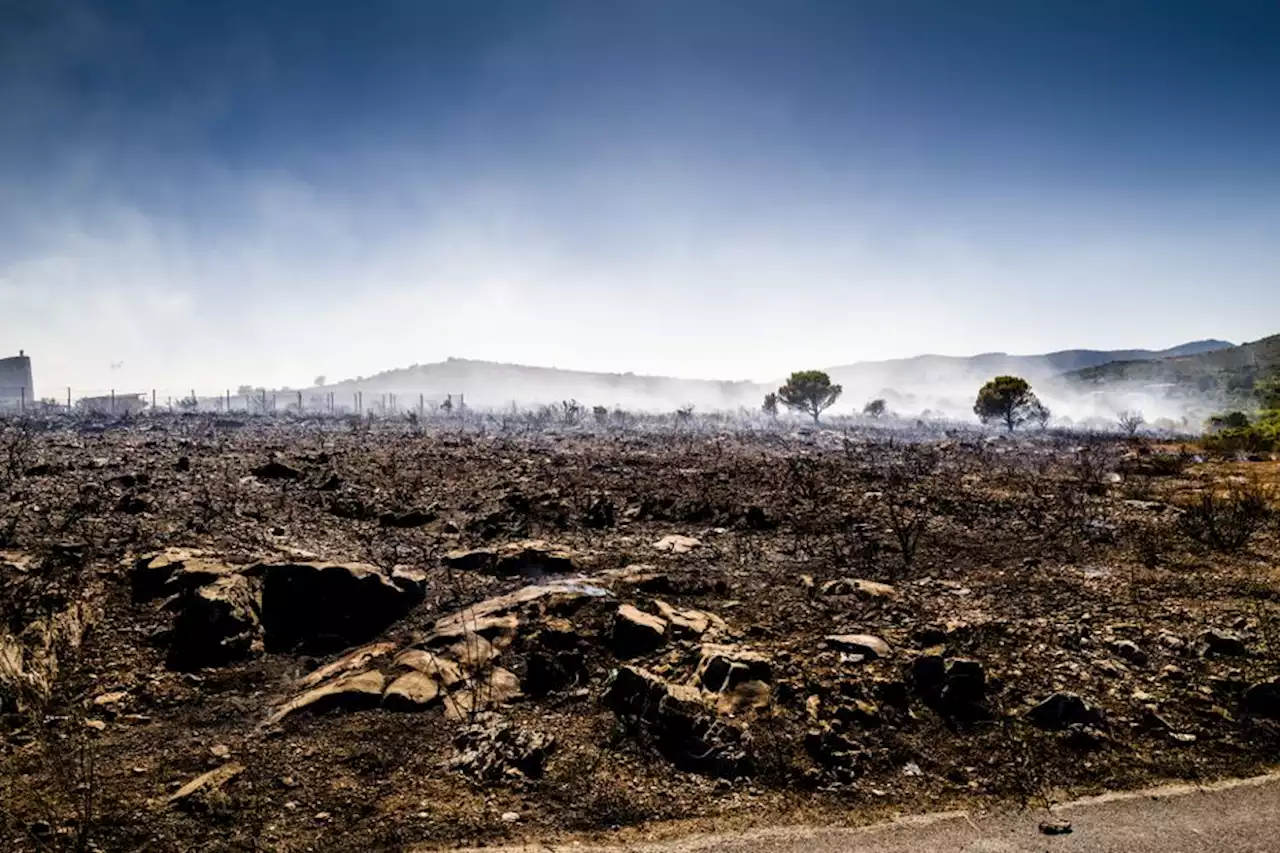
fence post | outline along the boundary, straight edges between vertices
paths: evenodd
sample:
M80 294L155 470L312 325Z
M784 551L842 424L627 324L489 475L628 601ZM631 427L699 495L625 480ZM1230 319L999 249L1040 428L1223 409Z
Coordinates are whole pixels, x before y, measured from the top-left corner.
M67 390L67 408L69 414L72 409L72 390L68 385Z
M116 410L115 390L111 388L110 395L110 401L111 413L114 414Z
M156 393L155 389L152 389L151 396L151 406L153 413L156 408Z

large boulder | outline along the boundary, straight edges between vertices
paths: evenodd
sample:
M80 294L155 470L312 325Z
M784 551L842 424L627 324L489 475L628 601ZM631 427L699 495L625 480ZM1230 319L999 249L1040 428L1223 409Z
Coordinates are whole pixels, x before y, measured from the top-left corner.
M709 612L691 608L680 608L673 606L662 600L654 600L654 605L659 614L668 624L671 635L676 639L697 640L726 632L728 627L722 618Z
M261 601L255 584L242 574L227 574L212 583L188 590L177 601L178 611L174 620L168 664L179 670L221 665L247 657L255 651L261 628Z
M624 604L619 608L615 617L613 632L613 646L615 654L622 659L628 659L654 652L664 644L667 624L662 618L642 612L633 606Z
M703 645L695 678L702 688L716 694L731 690L746 682L770 682L772 677L770 660L761 653L732 646L716 645Z
M1032 708L1026 716L1037 727L1050 730L1059 730L1074 726L1099 725L1103 720L1103 714L1077 694L1068 692L1059 692L1050 696Z
M614 711L625 724L638 733L650 738L661 754L682 770L718 777L733 778L751 774L750 738L741 726L718 716L711 699L695 686L671 684L649 671L634 666L624 666L612 673L603 697L604 704Z
M1280 721L1280 678L1267 681L1259 682L1251 686L1243 693L1242 706L1246 713L1254 716L1272 720Z
M403 575L388 576L374 567L360 564L299 563L258 564L246 572L262 581L262 620L267 650L322 653L368 642L404 616L423 599L424 590L420 582Z

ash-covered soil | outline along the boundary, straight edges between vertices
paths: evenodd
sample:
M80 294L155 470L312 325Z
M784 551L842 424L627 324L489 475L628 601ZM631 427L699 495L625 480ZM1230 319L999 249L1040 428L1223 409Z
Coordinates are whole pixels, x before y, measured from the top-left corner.
M516 429L499 424L208 419L193 415L109 426L13 420L0 426L0 838L4 850L205 851L372 851L556 837L820 820L837 822L968 804L1033 803L1108 789L1254 773L1280 760L1280 533L1273 516L1278 463L1205 461L1175 447L1097 438L853 434L694 422L660 430Z

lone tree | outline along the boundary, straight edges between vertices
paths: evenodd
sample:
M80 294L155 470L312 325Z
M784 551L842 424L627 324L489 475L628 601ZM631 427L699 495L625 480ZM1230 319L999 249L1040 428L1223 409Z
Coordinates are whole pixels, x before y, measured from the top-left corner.
M985 384L979 391L974 408L975 413L983 423L1002 422L1010 432L1029 420L1039 402L1027 381L1019 377L1009 376L999 376Z
M863 414L874 419L878 419L886 413L887 407L886 399L878 398L870 401L863 407Z
M793 410L809 414L813 419L818 425L821 412L833 405L842 393L842 387L831 382L830 378L825 372L814 370L793 372L784 386L778 389L777 396L784 405Z
M765 395L762 404L762 411L772 418L777 418L778 410L779 399L776 393L770 392Z

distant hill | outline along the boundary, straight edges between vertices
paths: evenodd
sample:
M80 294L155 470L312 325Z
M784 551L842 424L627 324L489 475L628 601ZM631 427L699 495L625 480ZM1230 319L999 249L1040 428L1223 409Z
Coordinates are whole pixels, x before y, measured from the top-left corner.
M966 357L924 355L901 359L857 363L827 369L834 381L853 387L878 384L890 389L905 385L934 384L949 384L959 381L971 382L975 379L1003 374L1022 376L1034 382L1061 374L1111 363L1180 357L1229 349L1235 346L1230 342L1218 340L1204 340L1183 344L1163 350L1067 350L1038 355L1012 355L1004 353L989 353Z
M1123 360L1069 372L1064 378L1074 383L1087 383L1097 385L1142 384L1150 385L1161 384L1181 386L1188 390L1241 395L1247 395L1258 380L1280 375L1280 335L1275 335L1233 347L1170 358L1138 360Z
M416 406L420 394L428 403L437 404L449 395L464 395L468 406L499 409L514 403L521 406L576 400L585 405L668 411L689 403L703 410L758 408L764 394L777 388L783 377L766 382L705 380L559 369L452 358L445 361L390 370L368 377L347 380L304 391L315 396L332 391L339 405L348 405L356 391L362 392L367 409L380 401L383 394L397 394L401 408ZM972 405L972 395L982 382L1004 372L1024 376L1034 382L1119 360L1129 362L1232 350L1232 343L1207 339L1163 350L1071 350L1039 355L1014 355L991 353L968 357L925 355L912 358L854 364L827 369L834 381L844 384L846 394L837 408L859 407L872 396L887 396L897 411L919 411L928 408L965 413Z
M349 380L304 392L312 394L333 391L344 404L355 391L363 391L366 407L384 392L398 394L402 406L416 405L419 394L429 402L439 403L451 394L456 400L462 394L469 406L500 409L514 403L521 406L575 400L587 406L601 405L638 409L671 409L690 404L706 409L732 409L744 404L756 406L767 387L750 381L695 380L621 373L608 373L508 364L478 360L451 358L446 361L387 371L373 376Z

